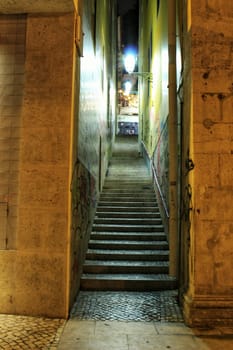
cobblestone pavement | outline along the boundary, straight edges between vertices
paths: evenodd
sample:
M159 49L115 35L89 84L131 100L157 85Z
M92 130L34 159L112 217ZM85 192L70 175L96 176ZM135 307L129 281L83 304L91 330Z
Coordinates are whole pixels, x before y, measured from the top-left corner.
M144 292L143 293L137 292L80 292L76 302L71 313L71 318L76 318L82 320L103 320L132 321L141 321L148 322L153 321L160 322L182 322L183 320L177 301L177 291L167 291L159 292Z
M59 319L52 319L31 317L10 315L0 315L0 349L9 350L16 350L20 349L27 350L31 349L34 350L53 350L57 349L58 343L62 332L65 325L65 320Z

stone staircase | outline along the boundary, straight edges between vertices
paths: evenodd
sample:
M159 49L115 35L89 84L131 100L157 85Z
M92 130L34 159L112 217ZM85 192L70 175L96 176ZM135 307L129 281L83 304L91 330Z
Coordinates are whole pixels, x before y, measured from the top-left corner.
M169 250L151 180L146 167L142 158L138 157L138 152L130 156L121 152L113 157L109 169L109 173L99 200L85 261L81 281L81 290L143 291L172 289L176 287L176 280L168 275L169 263Z

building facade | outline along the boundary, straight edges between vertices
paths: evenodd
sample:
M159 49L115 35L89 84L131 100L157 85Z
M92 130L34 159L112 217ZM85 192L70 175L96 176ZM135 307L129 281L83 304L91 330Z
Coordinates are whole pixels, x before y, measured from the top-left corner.
M53 317L67 317L78 291L80 274L96 201L104 179L114 133L115 97L116 15L116 1L82 1L75 2L69 1L39 1L33 4L26 1L0 1L0 76L1 93L0 98L0 130L1 164L0 195L1 245L0 256L1 266L0 273L1 293L0 312L13 314L42 315Z
M25 0L15 1L0 0L0 215L0 313L68 317L79 288L79 281L96 205L104 180L115 134L116 94L117 20L115 0L55 1L40 0L33 4ZM152 171L171 250L170 274L178 278L180 298L186 323L192 325L228 324L233 322L233 249L232 170L233 144L232 54L233 4L222 0L178 0L141 0L139 4L139 70L142 74L139 79L140 109L139 139L142 145L141 149Z
M161 208L166 224L171 253L170 260L170 273L177 276L179 281L180 297L186 322L190 325L203 325L232 323L233 315L232 249L233 245L232 232L233 212L231 202L233 193L232 176L232 64L232 41L231 36L233 23L232 4L221 1L140 1L140 48L139 52L140 64L139 71L150 73L149 77L145 74L141 81L141 131L140 136L143 143L143 151L152 167Z

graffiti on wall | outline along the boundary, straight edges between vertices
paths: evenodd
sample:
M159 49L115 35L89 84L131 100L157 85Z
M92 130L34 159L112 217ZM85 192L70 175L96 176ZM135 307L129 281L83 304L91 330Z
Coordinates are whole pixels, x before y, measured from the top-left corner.
M78 159L75 164L71 183L72 205L71 232L71 240L73 249L71 259L71 280L77 284L79 280L80 273L86 250L86 246L91 232L92 224L94 213L96 207L97 199L97 194L96 183L95 179L82 163Z

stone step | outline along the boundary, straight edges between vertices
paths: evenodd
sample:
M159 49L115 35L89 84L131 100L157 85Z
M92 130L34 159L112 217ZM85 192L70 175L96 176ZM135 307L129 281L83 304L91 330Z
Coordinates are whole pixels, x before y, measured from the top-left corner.
M168 243L165 241L143 241L123 240L97 240L91 239L89 242L88 247L91 249L105 249L112 250L110 249L117 250L121 249L128 250L138 250L140 249L145 250L149 249L162 250L168 250Z
M158 225L162 225L162 219L160 218L112 218L101 218L95 217L94 224L98 224L123 225L137 225L139 226L144 225L149 225L153 226Z
M113 201L115 202L107 201L101 201L101 199L98 203L98 207L107 206L115 206L122 207L120 206L127 207L136 207L141 206L141 207L145 206L154 207L158 207L156 201L142 201L144 200L138 201Z
M164 232L155 232L151 233L143 232L102 232L104 231L98 232L94 232L94 230L91 234L91 239L95 239L96 240L100 239L107 240L128 240L147 241L145 240L152 241L166 241L166 236Z
M123 196L125 197L117 196L102 196L102 194L99 200L99 204L102 202L107 202L111 203L118 202L124 203L125 202L137 202L141 203L150 202L154 204L154 205L157 204L157 201L154 195L153 198L151 195L150 197L144 196L138 196L140 197L134 196Z
M109 274L116 273L120 274L125 273L134 273L141 274L139 273L148 274L168 274L169 266L168 262L164 261L160 261L156 262L152 261L108 261L86 260L83 269L84 273L106 274L107 273Z
M149 189L152 187L152 183L151 180L144 180L138 181L134 180L128 181L119 181L119 179L114 179L116 180L109 180L105 181L103 188L103 190L108 189L112 189L112 188L120 190L124 189L132 189L134 188L138 190L141 189L141 190L145 189Z
M132 211L140 213L140 212L144 213L145 212L159 212L159 210L158 206L138 206L136 205L132 207L133 206L125 206L127 205L122 206L118 206L116 205L112 206L111 204L109 205L105 204L107 205L102 205L97 207L97 212L122 212L127 213L128 211Z
M101 249L88 249L86 255L86 259L89 260L119 260L142 261L168 261L169 253L169 251L165 250L132 250L134 251L123 249L119 250Z
M94 232L95 231L104 231L104 232L108 231L112 231L117 232L117 231L124 232L159 232L163 231L163 225L157 224L159 225L129 225L123 224L125 225L109 224L96 224L94 223L92 228Z
M165 290L173 289L177 287L177 283L176 279L166 274L83 274L81 281L81 290L103 290L108 291L112 290L119 291L136 291Z
M125 212L115 212L99 211L99 209L96 213L95 218L132 218L161 218L160 214L158 211L150 212L137 212L133 211Z
M127 193L138 194L138 195L145 194L146 196L147 192L149 194L152 192L154 196L154 194L152 186L151 186L147 188L139 189L138 187L130 188L103 188L103 189L102 193L106 193L119 194L129 194Z
M81 289L94 291L98 290L129 291L163 290L177 288L176 280L168 275L169 271L169 248L163 226L151 176L142 157L137 157L138 151L135 157L123 157L120 152L118 157L114 156L110 162L103 189L99 199L86 255L81 282Z
M143 192L125 192L121 193L117 192L113 192L105 191L100 195L100 199L107 199L114 198L112 199L118 198L122 199L129 198L135 199L139 198L156 200L155 194L150 191L147 191L147 193Z

